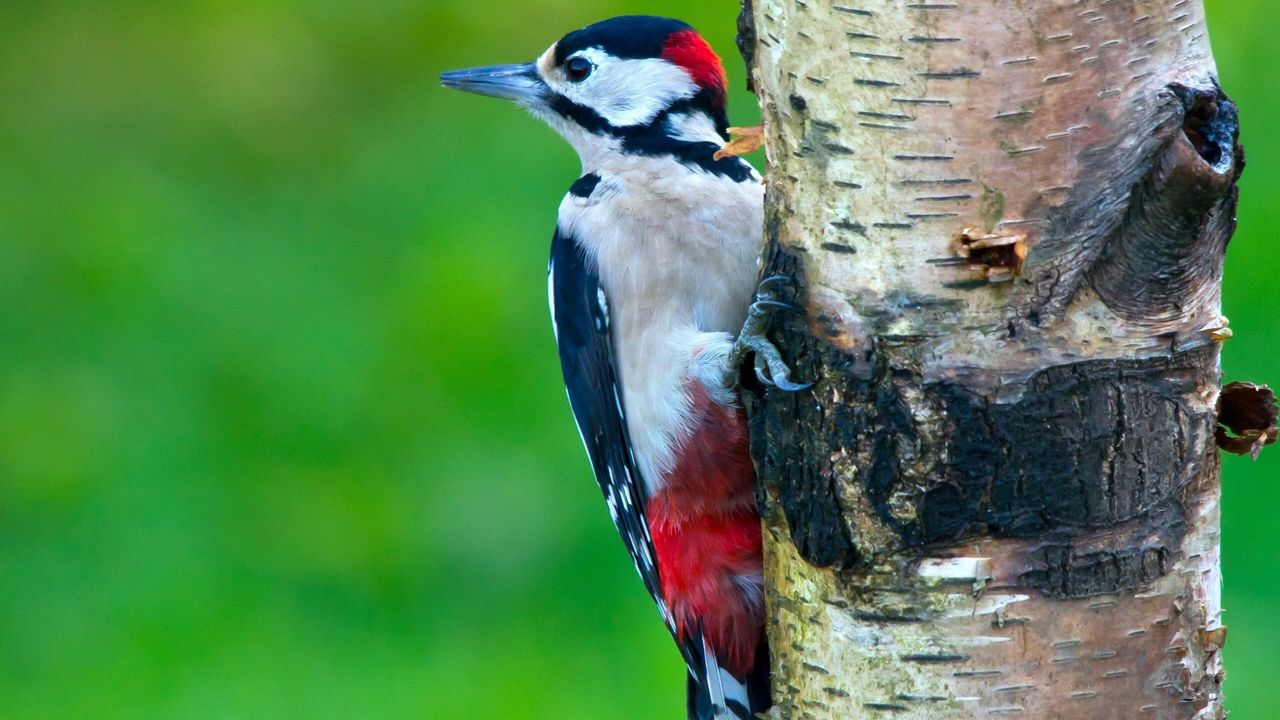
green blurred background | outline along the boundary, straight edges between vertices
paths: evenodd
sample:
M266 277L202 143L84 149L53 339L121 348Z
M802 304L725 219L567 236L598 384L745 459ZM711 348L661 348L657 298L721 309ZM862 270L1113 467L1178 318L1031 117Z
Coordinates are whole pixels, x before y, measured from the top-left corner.
M728 59L738 125L757 120L732 43L736 3L441 0L206 0L59 2L7 0L0 9L0 718L677 718L682 710L682 670L603 512L563 397L545 306L544 264L556 206L578 169L568 147L513 107L439 89L441 69L531 58L566 30L625 11L673 14L693 22ZM1249 157L1238 233L1228 259L1226 307L1237 336L1226 347L1227 378L1280 382L1274 229L1280 221L1280 84L1269 0L1211 0L1212 34L1224 84L1242 107ZM1229 707L1246 720L1280 717L1280 624L1276 623L1280 450L1258 461L1226 459L1225 545Z

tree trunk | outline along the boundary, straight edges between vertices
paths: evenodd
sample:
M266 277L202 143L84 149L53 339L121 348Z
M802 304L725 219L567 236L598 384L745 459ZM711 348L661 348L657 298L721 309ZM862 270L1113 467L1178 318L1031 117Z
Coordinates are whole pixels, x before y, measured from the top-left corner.
M766 569L776 712L781 718L1069 718L1073 719L1222 718L1217 429L1218 343L1229 335L1219 304L1222 258L1234 225L1235 183L1243 165L1234 108L1218 87L1200 0L757 0L744 9L741 41L763 109L769 165L766 274L792 275L803 316L779 320L775 332L799 379L815 381L812 390L794 394L770 390L748 400L766 531Z

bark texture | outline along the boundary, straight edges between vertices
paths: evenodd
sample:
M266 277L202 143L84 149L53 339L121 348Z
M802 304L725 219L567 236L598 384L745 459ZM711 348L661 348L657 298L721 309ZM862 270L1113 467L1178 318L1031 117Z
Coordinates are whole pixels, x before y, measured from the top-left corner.
M1221 697L1217 426L1218 342L1230 335L1218 305L1222 260L1234 223L1236 180L1243 166L1235 108L1218 87L1200 0L756 0L744 8L740 42L764 111L769 164L766 273L791 275L804 316L780 321L775 331L807 393L768 392L748 400L766 530L766 568L777 712L784 718L1222 718Z

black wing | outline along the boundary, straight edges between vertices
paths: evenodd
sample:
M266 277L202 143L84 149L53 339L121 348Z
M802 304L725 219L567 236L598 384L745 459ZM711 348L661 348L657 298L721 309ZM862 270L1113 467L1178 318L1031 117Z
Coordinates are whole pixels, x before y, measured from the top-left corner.
M565 384L575 419L597 480L619 532L648 591L658 607L669 630L675 635L673 619L662 597L656 558L646 519L643 479L633 456L616 369L607 297L578 242L556 230L549 265L549 293ZM688 643L679 643L690 668L701 668L700 648L687 647Z

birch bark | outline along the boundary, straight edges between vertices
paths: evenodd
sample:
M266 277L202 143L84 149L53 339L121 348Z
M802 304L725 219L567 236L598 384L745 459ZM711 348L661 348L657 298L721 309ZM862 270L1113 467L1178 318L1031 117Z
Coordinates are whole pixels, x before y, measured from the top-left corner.
M803 313L774 329L799 378L817 383L803 393L767 392L748 400L766 531L766 570L777 714L784 718L1197 718L1222 718L1217 449L1218 343L1229 335L1219 304L1222 258L1234 225L1237 178L1243 166L1234 106L1219 89L1200 0L758 0L744 9L741 41L764 112L768 169L766 272L791 275Z

